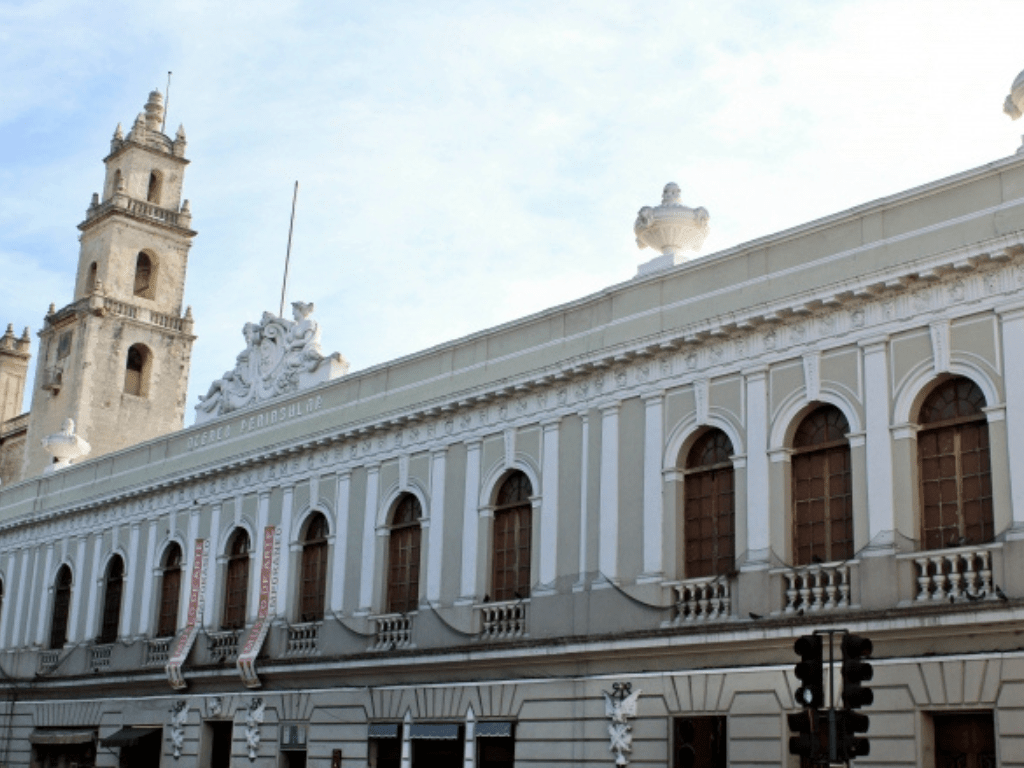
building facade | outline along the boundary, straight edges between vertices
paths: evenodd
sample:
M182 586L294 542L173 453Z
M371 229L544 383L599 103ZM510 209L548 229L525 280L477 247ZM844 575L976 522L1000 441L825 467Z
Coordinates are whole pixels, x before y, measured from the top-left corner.
M703 258L682 261L669 249L630 280L602 292L411 356L264 401L0 490L0 666L3 672L1 760L5 765L318 766L798 766L788 751L787 712L794 711L793 639L816 629L844 627L874 641L869 766L1024 765L1024 375L1024 155L1017 155ZM638 237L675 209L672 189L661 207L640 210ZM707 211L685 209L693 227L707 227Z

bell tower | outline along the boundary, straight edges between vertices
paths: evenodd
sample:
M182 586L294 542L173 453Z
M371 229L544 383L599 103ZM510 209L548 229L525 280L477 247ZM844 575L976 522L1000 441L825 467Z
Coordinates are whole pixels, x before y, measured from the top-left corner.
M185 159L186 137L181 126L173 139L161 132L164 115L163 96L154 90L126 137L118 124L106 159L103 195L95 194L80 225L80 250L73 302L58 310L52 304L41 329L22 477L39 476L52 460L41 446L41 438L59 431L66 418L75 420L76 432L92 444L91 458L182 428L192 343L192 309L182 310L188 252L194 235L188 201L181 198L184 172L189 161Z

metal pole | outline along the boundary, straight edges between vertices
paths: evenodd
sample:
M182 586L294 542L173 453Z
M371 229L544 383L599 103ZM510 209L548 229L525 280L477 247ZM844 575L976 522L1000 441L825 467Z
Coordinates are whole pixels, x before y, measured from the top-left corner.
M830 763L836 763L838 758L837 749L837 741L835 707L834 670L834 630L829 630L829 746L829 757Z
M280 304L279 317L283 317L283 312L285 299L285 295L288 277L291 247L298 189L300 183L296 180L293 193L293 199L286 254L286 258Z
M161 133L165 135L166 122L169 105L169 98L170 84L172 72L168 71L167 85L165 95L162 125L161 128Z

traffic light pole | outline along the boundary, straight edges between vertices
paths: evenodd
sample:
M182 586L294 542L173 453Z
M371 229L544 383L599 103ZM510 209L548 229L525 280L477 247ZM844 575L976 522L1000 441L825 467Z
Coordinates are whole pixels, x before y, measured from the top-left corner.
M847 634L847 629L828 629L826 630L816 630L813 634L828 635L829 653L829 708L828 712L829 734L829 750L828 761L830 765L838 762L838 747L835 696L835 689L834 670L835 664L833 635L838 634Z

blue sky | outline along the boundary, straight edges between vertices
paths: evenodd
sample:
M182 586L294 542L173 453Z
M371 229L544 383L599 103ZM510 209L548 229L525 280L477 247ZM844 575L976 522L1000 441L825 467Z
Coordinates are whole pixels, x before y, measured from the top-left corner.
M315 301L326 351L339 350L358 370L627 281L653 252L636 250L631 227L639 206L658 203L665 182L680 183L684 203L709 209L711 230L703 255L1014 153L1024 128L1000 112L1011 82L1023 66L1024 2L776 2L672 2L375 2L119 3L2 0L0 11L0 321L37 332L48 305L70 301L78 250L76 226L104 176L101 161L116 123L129 127L151 90L173 69L167 132L184 123L189 142L185 190L199 234L191 252L186 296L197 322L186 422L209 382L234 364L243 324L278 306L292 184L301 183L288 298Z

